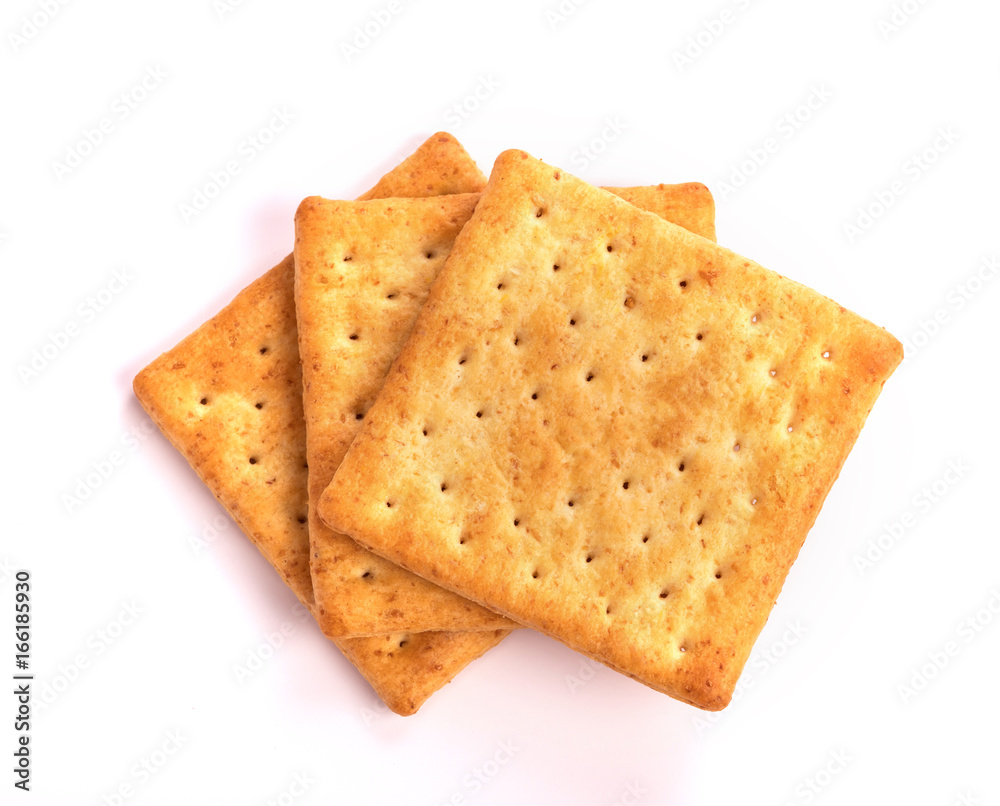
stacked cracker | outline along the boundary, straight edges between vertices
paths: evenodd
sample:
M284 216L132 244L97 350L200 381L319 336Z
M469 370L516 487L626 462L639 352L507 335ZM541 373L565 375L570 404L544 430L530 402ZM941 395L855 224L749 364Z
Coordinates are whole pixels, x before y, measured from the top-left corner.
M516 627L531 626L671 696L710 710L724 707L783 581L886 378L902 357L900 345L884 331L811 291L716 246L712 198L700 184L598 190L519 151L501 154L488 183L453 137L437 134L356 203L307 198L296 213L296 250L213 319L138 375L135 392L162 430L391 709L405 715Z

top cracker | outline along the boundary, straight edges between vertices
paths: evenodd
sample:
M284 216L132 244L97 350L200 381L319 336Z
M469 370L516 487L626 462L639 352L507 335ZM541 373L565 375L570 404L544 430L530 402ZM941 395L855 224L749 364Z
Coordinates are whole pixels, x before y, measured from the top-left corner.
M888 333L815 292L515 150L500 155L483 197L458 239L404 349L318 509L325 521L393 561L551 636L665 693L708 710L724 708L784 580L886 378L902 358L901 345Z
M438 271L444 265L458 234L472 215L480 194L458 194L431 198L344 202L312 197L303 201L296 215L295 278L298 334L301 359L309 473L309 531L315 614L326 635L337 637L403 630L493 629L513 626L508 620L373 555L350 538L330 531L317 516L316 506L361 426L364 414L380 390L392 364L406 342ZM703 184L687 184L615 189L615 193L635 205L714 237L714 202Z

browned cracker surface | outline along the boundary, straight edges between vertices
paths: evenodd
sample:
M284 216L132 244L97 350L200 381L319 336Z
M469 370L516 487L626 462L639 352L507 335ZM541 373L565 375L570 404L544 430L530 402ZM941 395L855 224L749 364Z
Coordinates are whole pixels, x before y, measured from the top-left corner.
M359 638L336 640L337 645L379 694L380 698L396 713L406 715L414 714L428 697L453 679L463 668L499 643L510 631L501 629L492 631L441 632L437 631L390 634Z
M373 201L332 201L316 197L304 200L296 216L296 305L303 374L310 499L309 529L316 614L322 629L330 636L365 635L400 630L494 629L515 624L369 553L350 538L328 530L316 514L315 505L333 477L412 327L433 281L479 201L478 193L421 199L393 199ZM617 189L622 196L659 215L685 221L697 231L714 237L714 203L703 184Z
M136 395L167 438L178 448L221 503L305 605L312 607L307 518L308 506L305 427L302 411L302 385L295 323L293 259L291 255L241 292L229 306L137 375L134 385ZM471 661L496 644L505 633L484 632L460 636L444 633L415 636L383 636L336 642L391 708L399 713L413 713L425 699ZM376 186L391 195L420 195L480 190L486 179L452 136L438 133Z
M296 215L295 291L306 422L310 501L316 501L329 483L413 323L434 278L447 257L456 236L473 212L479 193L419 199L343 202L314 198L303 201ZM373 555L348 538L329 532L311 511L310 522L317 621L325 633L333 637L368 635L403 630L409 631L510 628L517 626L495 613L421 579Z
M605 187L605 189L625 200L634 206L655 213L659 216L692 232L714 241L716 240L715 212L714 200L706 185L694 182L679 184L661 184L653 186L627 187Z
M885 381L902 357L901 346L890 334L815 292L519 152L501 154L477 210L460 235L392 371L318 508L324 521L425 578L542 631L662 692L706 709L724 708L794 559Z

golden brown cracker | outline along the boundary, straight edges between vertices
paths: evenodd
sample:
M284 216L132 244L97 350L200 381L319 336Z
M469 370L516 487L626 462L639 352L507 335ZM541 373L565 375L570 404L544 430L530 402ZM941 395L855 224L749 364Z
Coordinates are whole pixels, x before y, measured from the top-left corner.
M724 708L788 572L883 385L902 357L901 346L890 334L817 293L520 152L501 154L477 210L460 235L392 371L319 506L321 518L364 545L427 579L550 635L672 697L712 710Z
M296 214L296 305L303 374L309 472L311 561L317 618L325 633L334 637L365 635L401 630L491 629L516 626L494 613L427 582L361 548L354 540L325 528L314 507L336 471L410 331L436 275L445 262L457 236L474 211L479 195L470 194L422 199L394 199L370 201L332 201L316 197L304 200ZM683 222L714 238L714 203L703 184L616 189L619 194L659 215Z
M316 197L304 200L296 213L295 292L306 424L310 500L315 502L329 483L410 330L432 282L479 198L478 193L427 198L347 202L331 201ZM516 627L505 618L429 583L373 555L348 538L331 532L310 512L313 579L317 619L324 632L331 637L374 635L387 632L468 629L491 630Z
M337 644L347 657L362 673L390 709L396 713L405 716L414 714L430 695L452 680L459 671L493 647L510 633L506 630L483 631L398 633L339 640Z
M304 604L311 608L313 598L309 571L308 506L305 429L302 411L301 375L295 323L293 259L291 255L240 293L229 306L139 373L134 382L135 394L163 433L181 452L216 497ZM492 632L465 636L427 634L415 640L409 651L382 652L387 637L336 642L394 711L411 714L432 692L503 637ZM407 160L378 184L378 190L396 195L480 191L486 179L454 138L441 132L428 140Z

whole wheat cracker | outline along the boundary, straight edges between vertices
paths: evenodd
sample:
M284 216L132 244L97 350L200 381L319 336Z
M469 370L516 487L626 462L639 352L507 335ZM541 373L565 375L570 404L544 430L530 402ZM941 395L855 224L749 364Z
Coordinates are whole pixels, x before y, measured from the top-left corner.
M302 372L310 503L315 501L327 486L357 430L370 397L375 396L457 234L473 212L479 194L463 194L429 198L347 202L310 198L302 202L296 214L295 263L295 298ZM363 636L399 631L514 628L518 626L489 610L428 583L370 554L348 538L328 532L310 505L309 523L316 619L328 637Z
M317 621L329 637L376 634L392 630L454 629L475 623L478 628L513 627L511 622L371 554L348 537L329 531L316 514L316 502L329 484L410 331L432 283L478 201L478 193L422 199L397 199L349 202L312 197L303 201L296 215L296 306L300 353L303 366L303 392L309 472L309 533ZM660 216L683 222L714 239L714 202L705 185L693 184L616 189L617 194Z
M396 713L404 716L414 714L430 695L448 683L466 666L502 641L511 631L502 629L493 631L433 631L390 634L338 640L337 645L348 659L354 664L386 704Z
M318 508L327 524L436 584L511 616L662 692L705 709L724 708L781 586L884 382L901 359L901 346L890 334L818 294L518 151L499 156L482 200L460 236L387 380Z
M714 200L708 188L703 184L695 182L678 184L660 184L653 186L625 187L616 187L604 186L604 189L620 197L634 206L657 215L691 232L714 241L716 240L715 210Z
M139 373L134 382L135 394L163 433L182 453L230 515L308 608L313 604L308 558L305 428L302 412L301 375L295 326L293 259L291 255L241 292L229 306ZM391 709L402 714L413 713L426 698L507 634L486 631L466 634L429 633L418 636L392 635L336 641L337 645L368 680ZM480 190L486 180L459 143L447 133L437 133L377 184L376 191L392 195L447 193Z

